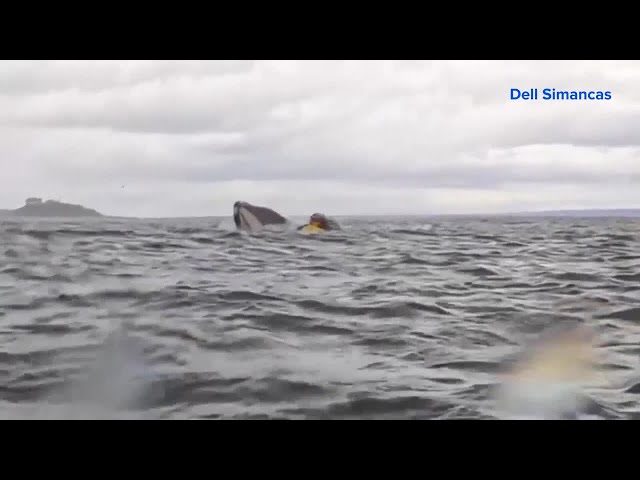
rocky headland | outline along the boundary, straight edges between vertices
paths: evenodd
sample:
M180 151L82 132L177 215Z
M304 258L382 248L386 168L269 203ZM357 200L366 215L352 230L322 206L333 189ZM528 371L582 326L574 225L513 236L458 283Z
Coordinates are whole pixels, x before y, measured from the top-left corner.
M44 201L40 198L35 197L31 197L27 199L22 207L12 210L8 210L0 209L0 215L8 216L29 217L56 217L60 218L73 217L103 217L104 215L95 210L87 208L81 205L66 203L54 200L48 200Z

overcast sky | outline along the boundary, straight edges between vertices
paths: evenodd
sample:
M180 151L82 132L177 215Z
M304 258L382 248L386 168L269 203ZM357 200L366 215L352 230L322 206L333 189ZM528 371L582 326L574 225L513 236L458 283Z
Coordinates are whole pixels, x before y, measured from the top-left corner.
M640 207L640 62L626 61L521 61L1 61L0 66L0 159L2 163L0 208L19 208L30 195L83 204L107 214L138 216L190 216L231 215L233 202L240 199L274 208L285 215L307 215L319 210L328 214L398 214L492 212L570 208ZM611 101L510 101L510 88L611 91Z

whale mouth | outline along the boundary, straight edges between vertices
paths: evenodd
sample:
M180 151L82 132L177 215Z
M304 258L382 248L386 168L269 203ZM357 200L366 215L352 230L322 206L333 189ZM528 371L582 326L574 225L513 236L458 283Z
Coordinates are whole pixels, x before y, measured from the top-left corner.
M263 230L266 226L275 225L283 225L287 223L287 219L278 213L271 209L266 207L253 205L243 201L237 201L234 205L233 216L236 227L240 230L244 230L250 232L257 232Z
M233 214L234 222L237 228L241 228L241 221L240 214L241 202L237 201L239 202L235 202L233 210Z
M234 205L234 211L233 215L235 224L238 229L254 232L261 230L267 222L265 221L264 215L261 215L263 208L254 206L243 201L237 201Z

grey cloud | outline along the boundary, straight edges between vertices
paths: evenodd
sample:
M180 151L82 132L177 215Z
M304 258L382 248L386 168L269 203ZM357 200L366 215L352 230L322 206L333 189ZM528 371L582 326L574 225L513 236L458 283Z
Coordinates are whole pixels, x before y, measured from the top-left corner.
M493 138L492 146L503 148L544 144L550 145L561 144L580 146L605 147L619 147L640 146L640 109L631 108L627 111L615 112L605 109L598 115L586 115L582 112L569 108L563 110L559 108L553 112L540 111L528 116L522 116L515 112L504 115L504 129L484 138ZM480 134L472 135L473 142L469 142L471 145L481 143Z
M386 185L401 188L406 186L424 188L499 188L515 183L528 184L541 182L551 184L574 182L580 184L596 186L605 182L640 182L640 162L633 162L637 154L632 152L626 157L609 156L614 166L604 166L600 163L571 161L570 155L582 155L570 147L555 146L552 150L534 152L525 154L517 149L508 149L474 155L457 156L447 160L427 159L421 162L397 155L371 161L367 155L331 153L327 150L300 152L299 156L288 153L278 154L258 149L243 150L243 136L217 137L217 148L207 151L186 148L178 142L165 143L162 136L115 146L105 151L77 150L73 152L61 147L59 159L39 166L39 173L51 179L63 180L79 177L86 183L99 185L107 180L125 183L133 182L176 181L196 184L229 182L237 180L258 181L345 181L353 183Z
M7 60L0 63L0 95L27 95L70 90L91 92L135 85L141 83L166 80L171 78L189 76L230 75L250 72L255 63L250 61L173 61L44 61Z
M266 67L238 70L236 75L189 76L189 71L180 72L179 65L173 65L178 71L171 76L166 71L171 65L159 70L165 75L154 79L140 74L132 78L130 83L112 82L110 87L96 92L73 89L71 79L67 88L41 95L5 99L0 120L9 125L64 127L97 127L129 132L183 133L248 129L267 123L295 122L302 117L325 117L328 122L335 116L337 121L368 113L372 102L381 104L391 98L418 94L437 79L414 73L407 75L400 83L389 80L389 76L378 77L374 68L370 66L360 71L346 62L301 62L302 67L292 72L285 68L272 68ZM367 70L373 70L374 76L366 77ZM319 107L320 113L313 113Z
M173 169L163 172L163 179L169 178L197 183L201 182L208 183L236 180L267 181L287 180L346 181L354 183L379 184L400 188L405 187L430 188L469 188L492 189L514 184L536 184L541 182L549 184L559 184L574 183L595 186L600 185L604 182L640 182L640 171L631 173L611 172L604 176L599 172L582 171L578 169L543 170L530 166L526 168L516 165L511 167L492 165L470 169L463 165L452 165L446 169L426 168L416 171L403 171L401 162L398 169L385 169L373 170L364 168L360 170L348 169L341 170L336 166L332 173L320 165L314 165L304 168L295 168L283 161L268 163L268 168L257 168L254 162L247 160L237 160L218 168L203 165L184 169Z
M348 129L353 131L353 138L380 135L410 143L428 137L429 150L456 151L460 148L515 146L536 143L561 143L595 145L633 145L640 126L637 113L632 111L608 112L606 107L591 103L589 113L574 104L534 106L507 101L509 88L516 86L523 88L551 83L560 87L604 88L597 76L585 76L573 63L541 62L531 66L517 62L490 64L471 62L436 63L431 70L401 67L396 75L389 74L398 63L364 63L360 71L350 62L302 62L297 71L263 66L233 70L237 75L216 76L216 62L195 63L163 62L158 65L144 62L145 69L130 67L139 74L130 76L139 82L124 85L113 82L109 88L99 92L67 91L5 101L0 118L6 124L64 127L110 128L117 131L177 133L242 131L259 137L265 129L270 130L271 143L288 142L309 131ZM213 74L205 77L192 76L192 71ZM550 77L549 68L560 68ZM499 65L506 70L496 75ZM158 74L158 81L153 81L152 73ZM218 74L225 69L217 66Z

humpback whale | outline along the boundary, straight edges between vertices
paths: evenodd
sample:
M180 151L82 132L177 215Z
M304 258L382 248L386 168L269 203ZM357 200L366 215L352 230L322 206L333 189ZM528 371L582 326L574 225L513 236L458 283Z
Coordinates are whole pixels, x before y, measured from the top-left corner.
M327 231L337 230L341 230L340 225L333 219L321 213L314 213L310 218L308 224L301 226L299 230L306 233L317 233Z
M233 217L237 229L253 233L261 230L267 225L283 225L289 222L287 219L278 213L271 209L266 207L253 205L244 201L238 201L234 202Z

